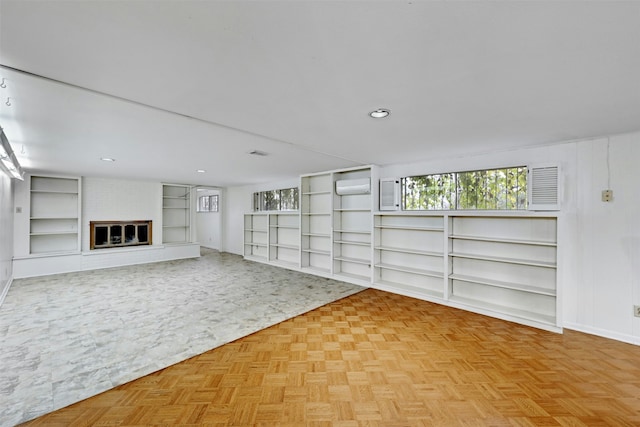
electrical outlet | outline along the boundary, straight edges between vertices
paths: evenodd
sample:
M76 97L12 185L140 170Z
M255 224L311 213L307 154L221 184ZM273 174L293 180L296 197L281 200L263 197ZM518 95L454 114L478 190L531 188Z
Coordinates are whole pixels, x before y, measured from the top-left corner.
M634 305L634 316L636 317L640 317L640 305Z
M613 191L608 189L609 190L603 190L602 193L602 201L605 202L609 202L613 200Z

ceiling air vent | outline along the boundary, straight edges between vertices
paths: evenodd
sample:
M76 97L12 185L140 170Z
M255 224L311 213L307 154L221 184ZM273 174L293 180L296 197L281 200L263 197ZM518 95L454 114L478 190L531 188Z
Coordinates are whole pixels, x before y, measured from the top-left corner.
M551 211L560 209L560 187L559 183L560 173L560 169L558 165L554 164L552 165L535 165L529 167L529 181L528 185L529 201L529 210L538 210Z
M266 156L269 154L263 151L257 150L253 150L248 153L248 154L258 156Z

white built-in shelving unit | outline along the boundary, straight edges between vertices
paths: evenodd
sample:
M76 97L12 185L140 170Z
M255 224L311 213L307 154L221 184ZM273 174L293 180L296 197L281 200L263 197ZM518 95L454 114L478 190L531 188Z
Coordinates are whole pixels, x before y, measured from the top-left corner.
M269 249L269 218L267 213L252 213L244 215L244 254L245 258L257 261L268 261L269 257L268 253Z
M316 271L326 275L331 274L331 238L332 229L331 225L333 182L331 172L322 174L303 176L301 180L300 202L301 212L301 269Z
M485 310L504 314L528 321L555 326L557 319L557 285L556 281L557 237L557 221L555 217L522 216L450 216L449 221L450 227L448 256L451 267L448 279L450 301Z
M333 274L339 277L348 278L370 283L371 279L372 218L371 168L356 169L333 173L334 188L333 195L332 229L333 253ZM339 194L339 187L349 187L352 182L354 187L368 187L370 191L359 189L353 194L347 189L343 194Z
M290 211L257 212L244 215L244 254L245 258L261 262L267 262L272 264L295 269L299 268L300 250L299 212Z
M269 261L289 267L299 268L300 256L300 225L299 214L297 211L293 212L282 211L269 214Z
M440 298L444 297L443 279L445 275L444 230L444 218L440 216L426 216L411 214L374 215L375 242L374 251L374 282L379 285L391 286Z
M71 252L78 252L80 248L80 178L37 176L30 176L29 254L49 254Z
M164 244L183 243L191 242L191 187L186 185L170 184L163 184L163 236L162 240Z
M140 212L132 217L120 218L119 209L103 196L118 194L123 190L122 182L81 177L33 175L29 174L21 181L15 182L14 248L12 272L14 278L22 278L168 260L197 257L200 253L199 243L193 242L193 217L191 206L195 206L189 186L146 183L135 185L122 199L130 199L133 194L140 194L139 205L135 200L125 211ZM111 224L114 228L108 230L105 237L111 243L108 247L102 244L95 245L97 236L92 234L91 223ZM148 239L150 244L142 246L127 244L128 236L136 238L140 243ZM120 235L120 244L115 244L114 233ZM163 232L150 229L151 225L163 228ZM140 221L148 222L148 226L138 225ZM156 244L161 242L177 244Z
M558 315L559 303L557 292L557 218L547 214L479 211L467 212L379 212L374 214L374 271L373 286L380 289L401 293L545 329L559 331Z
M375 167L363 167L301 176L300 212L253 212L245 215L244 245L246 258L401 294L557 332L561 331L557 277L557 215L548 212L478 211L377 211L377 179Z

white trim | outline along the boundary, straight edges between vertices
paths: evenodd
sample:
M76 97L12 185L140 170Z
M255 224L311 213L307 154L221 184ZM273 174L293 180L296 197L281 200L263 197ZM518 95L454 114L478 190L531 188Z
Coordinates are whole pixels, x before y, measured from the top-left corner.
M55 274L117 267L190 258L196 258L200 256L200 244L196 242L185 243L137 246L139 247L101 249L88 252L79 252L71 254L50 254L46 256L18 258L13 259L13 277L22 278L44 276Z
M1 307L9 290L11 286L13 281L13 277L10 277L7 282L5 286L0 294L0 307Z
M534 218L539 217L545 217L554 218L559 217L559 212L540 212L525 210L401 210L399 211L382 211L372 212L376 215L387 215L396 216L400 215L411 216L462 216L485 217L530 217Z
M596 328L571 322L564 322L564 328L571 330L610 339L627 343L635 345L640 346L640 337L627 334L622 334L615 332L599 328Z

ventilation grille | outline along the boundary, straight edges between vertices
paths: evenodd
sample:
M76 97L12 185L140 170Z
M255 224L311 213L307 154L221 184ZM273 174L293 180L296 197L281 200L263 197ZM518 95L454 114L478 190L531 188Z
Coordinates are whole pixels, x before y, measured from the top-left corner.
M257 150L253 150L249 152L248 153L248 154L258 156L266 156L269 154L263 151Z
M391 179L380 179L380 211L389 210L399 210L399 180L393 178Z
M550 166L530 167L529 199L529 210L559 210L560 201L559 192L559 167L556 165Z

